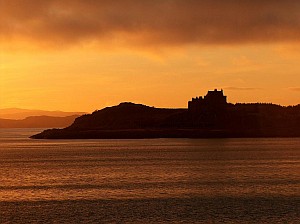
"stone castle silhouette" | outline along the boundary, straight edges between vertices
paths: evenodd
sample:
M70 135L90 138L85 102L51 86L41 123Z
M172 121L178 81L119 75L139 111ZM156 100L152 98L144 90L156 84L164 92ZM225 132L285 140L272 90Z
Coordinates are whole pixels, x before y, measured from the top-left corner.
M192 98L192 100L188 102L188 111L193 114L206 113L204 112L211 113L223 112L226 108L227 104L227 97L223 95L223 90L218 90L216 89L212 91L208 91L207 95L203 97L202 96L194 98Z

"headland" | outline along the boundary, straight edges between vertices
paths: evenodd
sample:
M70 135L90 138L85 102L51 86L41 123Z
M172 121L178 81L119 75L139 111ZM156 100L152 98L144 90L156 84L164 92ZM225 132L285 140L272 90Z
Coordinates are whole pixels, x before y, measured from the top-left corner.
M240 103L234 104L228 103L227 99L222 90L214 90L208 92L206 96L193 98L188 103L188 108L182 109L173 109L155 108L140 104L136 104L128 102L121 103L117 106L109 107L76 118L73 124L68 127L61 129L49 129L30 137L36 139L129 139L152 138L239 138L243 137L247 138L268 137L300 137L300 105L286 107L274 104L261 103L241 104Z

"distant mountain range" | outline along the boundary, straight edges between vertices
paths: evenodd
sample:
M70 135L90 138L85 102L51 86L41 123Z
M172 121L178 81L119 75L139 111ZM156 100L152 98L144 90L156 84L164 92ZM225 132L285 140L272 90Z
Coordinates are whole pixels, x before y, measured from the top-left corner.
M61 117L41 116L34 116L28 117L24 119L19 120L7 119L1 119L0 117L0 128L60 128L65 127L71 125L74 121L79 115L70 115L72 116Z
M14 108L9 108L5 109L0 109L0 118L5 119L21 120L27 118L27 117L38 116L44 116L59 117L63 117L75 115L81 115L86 113L84 112L71 112L55 111L35 110L26 109Z
M0 128L60 128L68 126L72 124L76 118L85 113L83 112L71 112L53 111L37 110L33 110L14 108L7 109L0 109Z

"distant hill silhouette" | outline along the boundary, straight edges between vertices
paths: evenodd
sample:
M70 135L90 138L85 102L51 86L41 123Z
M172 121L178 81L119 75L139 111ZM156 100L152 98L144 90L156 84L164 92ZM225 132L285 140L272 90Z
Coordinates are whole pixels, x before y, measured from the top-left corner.
M185 109L163 109L151 107L140 104L136 104L128 102L127 102L117 105L119 106L108 107L88 115L84 115L76 119L74 123L68 128L71 129L128 129L149 128L160 127L167 118L174 115L179 114L185 111Z
M14 108L8 108L6 109L0 109L0 118L4 119L8 119L19 120L24 119L28 117L37 116L45 116L60 117L64 117L74 115L81 115L86 113L84 112L71 112L55 111L35 110L26 109Z
M164 109L151 107L139 104L129 103L122 103L117 106L108 107L88 115L84 115L76 119L73 124L66 128L62 129L54 129L46 130L39 134L32 136L32 138L51 138L55 139L74 138L200 138L233 137L300 137L300 105L285 107L279 105L258 103L252 104L231 104L226 102L227 98L223 95L223 91L214 90L209 92L205 97L197 97L188 102L188 109Z
M71 125L74 121L74 119L81 115L71 115L73 116L61 117L41 116L36 116L28 117L24 119L20 120L6 119L1 119L0 117L0 128L58 128L65 127Z

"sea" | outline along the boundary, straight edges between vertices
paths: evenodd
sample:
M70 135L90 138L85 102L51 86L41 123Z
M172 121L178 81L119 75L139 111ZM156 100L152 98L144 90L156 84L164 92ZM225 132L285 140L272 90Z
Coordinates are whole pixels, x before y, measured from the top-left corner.
M0 223L189 223L300 223L300 138L218 139L160 139L118 140L33 140L28 137L41 131L41 129L0 129Z

